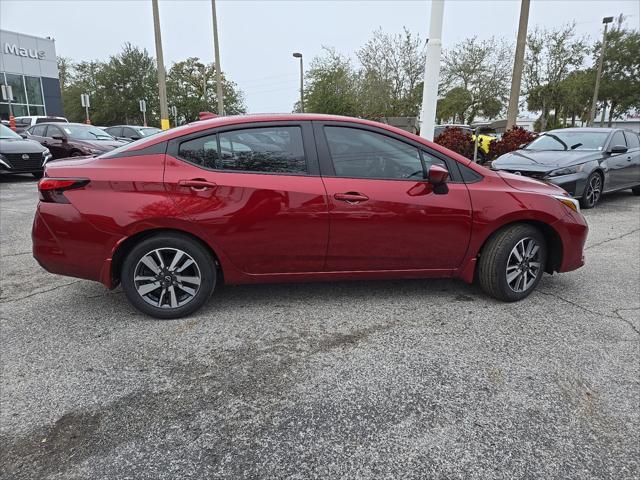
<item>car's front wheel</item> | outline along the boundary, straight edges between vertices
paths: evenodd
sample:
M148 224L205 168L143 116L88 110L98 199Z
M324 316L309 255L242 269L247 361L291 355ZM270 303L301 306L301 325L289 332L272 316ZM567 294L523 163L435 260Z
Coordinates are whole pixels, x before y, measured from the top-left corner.
M580 204L583 209L589 209L595 206L601 197L603 186L603 180L601 175L597 172L592 172L587 179L582 196L580 199Z
M485 292L497 299L510 302L520 300L528 296L536 287L543 275L547 257L547 248L544 236L534 226L523 224L517 224L500 230L490 238L481 253L478 263L478 282Z
M216 269L214 260L208 250L197 241L184 236L166 233L148 238L136 245L125 258L121 272L121 283L126 296L133 306L145 314L162 319L178 318L189 314L200 308L210 297L216 285Z

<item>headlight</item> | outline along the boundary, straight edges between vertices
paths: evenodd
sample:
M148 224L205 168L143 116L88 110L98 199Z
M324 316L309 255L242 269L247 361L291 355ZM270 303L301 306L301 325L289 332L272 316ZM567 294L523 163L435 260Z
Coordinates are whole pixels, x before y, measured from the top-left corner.
M580 213L580 206L578 201L573 198L561 195L554 195L554 197L566 206L572 210L578 213Z
M580 164L582 165L577 165L573 166L560 168L552 171L547 174L548 177L553 177L557 176L568 175L580 172L583 170L585 164Z
M103 150L96 149L92 148L87 148L88 151L93 154L100 154L104 153Z

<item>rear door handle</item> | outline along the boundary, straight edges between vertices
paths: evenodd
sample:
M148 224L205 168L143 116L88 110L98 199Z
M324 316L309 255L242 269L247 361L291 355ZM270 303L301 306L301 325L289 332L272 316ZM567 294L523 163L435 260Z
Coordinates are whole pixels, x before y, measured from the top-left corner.
M192 179L188 180L184 179L178 181L178 185L182 187L188 187L193 190L200 191L208 189L212 189L217 187L217 183L207 181L203 179Z
M369 198L365 195L358 192L348 192L344 193L336 193L333 197L337 200L346 202L352 204L358 204L356 203L367 201Z

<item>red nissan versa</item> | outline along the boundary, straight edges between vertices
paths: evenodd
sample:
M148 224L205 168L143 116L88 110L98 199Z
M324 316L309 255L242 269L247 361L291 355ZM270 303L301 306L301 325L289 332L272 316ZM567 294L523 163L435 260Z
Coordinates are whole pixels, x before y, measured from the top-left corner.
M573 271L583 265L583 248L588 229L577 202L556 186L520 176L490 171L451 151L397 128L353 118L309 114L223 117L200 121L133 142L97 157L49 162L39 186L40 199L33 227L33 256L50 272L98 281L112 289L120 282L130 302L142 312L162 319L185 316L202 306L222 280L230 284L324 280L436 277L458 277L469 283L476 280L489 295L508 302L525 298L536 286L544 273Z

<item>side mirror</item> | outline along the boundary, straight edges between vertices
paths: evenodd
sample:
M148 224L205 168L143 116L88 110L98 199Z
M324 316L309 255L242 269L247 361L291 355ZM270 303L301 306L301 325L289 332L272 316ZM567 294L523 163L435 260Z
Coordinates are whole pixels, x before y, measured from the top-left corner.
M628 147L621 145L614 145L616 146L611 146L608 151L609 153L616 154L626 153L628 151Z
M129 137L132 141L138 140L142 137L138 136L133 136Z
M433 185L438 185L446 183L448 176L448 171L443 167L439 165L431 165L428 171L427 177L429 182Z
M431 165L429 169L427 177L428 181L433 187L433 192L436 194L444 194L448 193L448 187L446 183L448 179L448 171L443 167L439 165Z
M24 132L22 132L18 134L24 139L27 139L27 134Z

